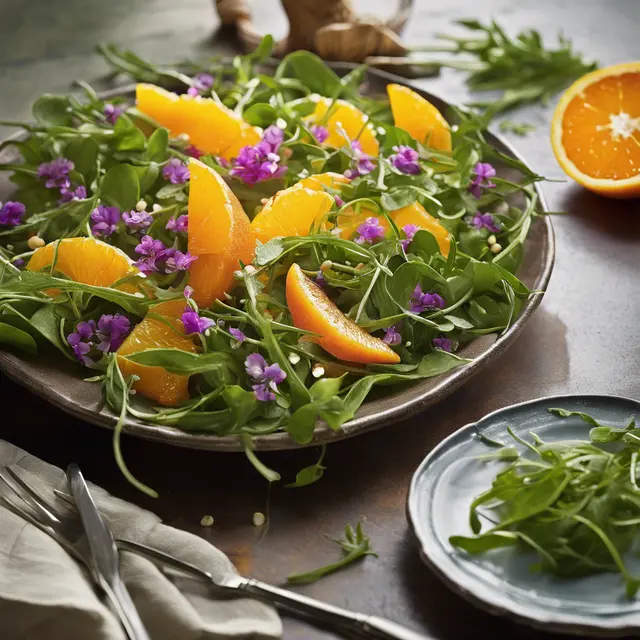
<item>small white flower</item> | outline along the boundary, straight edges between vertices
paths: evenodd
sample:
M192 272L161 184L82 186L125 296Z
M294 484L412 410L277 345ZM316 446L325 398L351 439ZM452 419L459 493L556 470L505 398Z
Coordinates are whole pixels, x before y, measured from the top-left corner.
M29 238L27 242L29 249L34 250L44 246L46 244L44 240L40 237L36 235Z
M152 210L155 212L159 211L162 209L162 205L161 205L158 203L154 203L152 207Z
M411 341L407 341L405 344L405 346L410 347L412 343Z
M138 201L135 208L139 212L145 211L147 207L147 203L145 200L141 199L142 200Z
M265 515L261 512L255 512L253 515L253 522L254 526L259 527L264 525L266 521L266 519Z
M494 243L490 248L490 250L493 254L497 254L501 252L502 251L502 247L499 243Z
M245 266L245 272L250 275L251 275L255 274L257 270L254 266L249 264Z
M497 240L495 235L492 235L488 237L487 242L488 245L491 246L497 243Z
M282 118L278 118L275 123L277 127L283 130L285 130L287 126L287 125L286 121Z
M315 378L320 378L325 375L325 370L323 366L319 364L315 364L312 369L312 376Z
M190 137L189 134L183 133L179 133L175 138L176 140L181 142L185 142L185 143L190 141Z
M294 365L298 364L300 362L301 358L297 353L292 352L288 354L288 359L291 364Z
M330 260L325 260L320 266L320 270L324 272L332 268L332 261Z
M342 233L342 229L339 227L334 227L336 228L332 229L330 233L333 235L338 236Z

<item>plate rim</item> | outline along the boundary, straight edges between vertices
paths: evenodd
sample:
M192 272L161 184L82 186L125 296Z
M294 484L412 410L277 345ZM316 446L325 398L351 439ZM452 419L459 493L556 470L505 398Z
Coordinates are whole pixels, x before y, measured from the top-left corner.
M470 422L455 430L440 442L425 456L412 475L405 505L408 526L412 536L419 546L419 555L424 564L452 591L480 609L496 616L504 617L544 631L578 635L616 637L623 637L640 632L640 609L637 616L638 622L632 625L615 614L604 616L586 618L589 622L580 623L554 620L553 613L545 618L541 616L537 608L535 615L526 614L526 604L519 604L515 600L505 597L498 599L492 590L484 591L486 598L449 576L443 567L434 558L430 550L430 541L421 533L421 529L417 523L417 484L425 469L458 438L467 433L472 436L480 424L510 410L543 403L558 402L569 399L612 400L635 404L640 414L640 401L634 398L612 394L584 394L576 393L541 396L525 401L507 405L485 414L476 421Z
M534 183L533 187L538 197L540 220L544 227L546 243L542 257L544 264L534 287L542 293L527 298L520 314L508 331L501 335L479 356L469 363L442 375L439 383L408 401L368 416L356 416L335 431L324 425L316 429L312 441L304 444L297 443L285 432L254 436L252 442L256 451L289 450L329 444L382 428L400 421L435 404L458 389L469 379L502 353L513 343L543 299L553 270L555 259L555 236L546 198L539 183ZM127 416L123 426L123 432L145 439L193 449L235 452L244 452L244 447L238 435L221 436L183 431L178 428L144 423ZM76 404L71 404L54 388L34 380L21 369L19 357L0 349L0 370L11 379L67 413L100 427L113 430L118 419L115 415ZM402 77L382 70L369 68L367 74L379 78L388 84L393 82L402 84L451 107L456 105L438 94L424 89ZM524 163L520 153L498 133L490 132L511 156ZM136 87L131 84L101 92L100 97L107 98L123 95ZM358 66L348 63L332 64L335 69L349 70Z

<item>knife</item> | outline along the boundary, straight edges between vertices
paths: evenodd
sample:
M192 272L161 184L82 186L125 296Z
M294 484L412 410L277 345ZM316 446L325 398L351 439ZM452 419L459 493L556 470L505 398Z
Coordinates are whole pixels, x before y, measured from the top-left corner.
M124 583L120 577L118 551L113 535L99 512L92 497L78 465L72 463L67 470L67 477L72 495L88 540L94 571L101 586L112 603L128 635L131 640L150 640L133 602Z

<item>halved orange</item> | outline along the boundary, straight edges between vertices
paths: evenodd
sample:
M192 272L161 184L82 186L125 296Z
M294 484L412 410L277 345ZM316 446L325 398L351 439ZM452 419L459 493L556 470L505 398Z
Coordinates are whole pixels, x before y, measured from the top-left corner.
M161 367L141 365L126 358L128 355L155 348L170 348L193 352L197 349L192 340L184 335L184 327L180 319L186 305L184 301L179 300L161 303L151 308L149 313L162 316L169 325L158 318L147 316L135 327L117 351L119 368L125 377L137 375L140 379L134 383L133 388L142 395L166 406L176 405L189 399L188 386L189 376L171 373Z
M189 283L194 289L194 298L199 305L208 306L216 299L221 297L232 288L234 281L234 271L240 268L240 260L245 264L252 262L255 251L255 237L249 220L236 196L216 171L199 161L191 158L189 165L191 174L188 206L189 218L188 241L189 251L198 258L189 269L190 276Z
M235 157L243 146L256 144L261 138L259 131L242 120L240 116L212 98L205 98L200 96L178 95L151 84L136 84L136 108L149 116L168 129L173 137L182 134L188 134L192 144L202 151L229 159Z
M415 139L433 149L445 151L451 151L452 147L450 127L438 109L427 100L406 86L395 84L388 84L387 89L395 126L405 130Z
M296 236L307 235L315 222L321 222L334 204L334 198L324 191L305 188L298 183L292 187L280 191L273 196L251 222L251 228L256 237L260 242L264 243L275 237L282 236Z
M307 119L310 124L320 124L328 129L329 135L322 145L340 148L349 143L339 129L343 128L350 140L357 139L361 144L364 153L377 157L379 150L379 145L374 132L373 127L369 121L369 117L349 102L342 100L336 100L332 107L332 101L328 98L318 96L315 111ZM330 107L329 117L325 117Z
M294 326L318 334L319 338L311 339L335 357L345 361L365 364L372 363L383 363L392 364L400 362L400 357L383 341L371 335L342 313L338 308L327 296L322 289L304 275L299 265L293 263L288 272L286 282L286 294L287 304L292 317Z
M125 253L113 246L92 237L75 237L55 241L35 250L27 265L27 270L37 272L51 266L55 260L54 270L62 273L72 280L85 284L103 287L109 287L126 276L138 273L132 261ZM137 287L131 283L125 283L118 287L126 291L136 291Z
M388 213L400 231L407 225L411 224L428 231L434 236L444 257L448 257L450 248L451 236L449 232L437 219L430 215L420 203L416 201L412 204ZM340 230L340 237L351 240L357 233L358 227L369 217L377 218L378 224L384 228L387 234L390 230L390 226L384 216L363 208L359 212L355 212L348 207L338 218L337 223Z
M574 83L563 95L556 109L552 122L551 139L554 152L559 163L566 173L584 187L602 195L619 198L631 198L640 196L640 61L612 66L589 73Z

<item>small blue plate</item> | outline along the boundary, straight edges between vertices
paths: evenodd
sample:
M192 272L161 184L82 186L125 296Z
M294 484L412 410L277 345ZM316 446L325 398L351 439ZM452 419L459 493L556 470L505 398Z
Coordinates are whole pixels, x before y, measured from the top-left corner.
M509 425L516 434L530 440L529 433L535 433L546 441L588 439L590 425L578 417L562 418L547 411L553 407L584 412L608 425L624 428L632 415L640 419L640 403L630 399L611 396L570 396L549 397L516 405L491 413L476 423L467 425L440 443L424 460L413 476L408 499L408 519L420 544L422 558L453 590L482 608L550 631L616 637L640 634L640 599L628 600L619 573L605 573L578 579L562 579L546 574L531 573L530 566L538 559L535 553L523 553L521 549L505 548L473 556L452 547L448 538L453 535L472 535L468 520L470 504L475 497L490 487L497 472L506 463L497 461L478 461L478 456L495 451L482 437L514 445L506 430ZM624 560L632 574L640 576L640 558L637 553L628 553Z

